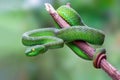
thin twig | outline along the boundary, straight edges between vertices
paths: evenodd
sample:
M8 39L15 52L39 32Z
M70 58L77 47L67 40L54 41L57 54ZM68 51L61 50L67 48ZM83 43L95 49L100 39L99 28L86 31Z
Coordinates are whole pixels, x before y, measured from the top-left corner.
M120 80L120 72L115 68L108 62L104 59L102 59L100 65L103 70L114 80ZM62 28L71 26L64 20L64 19L60 17L54 8L48 3L45 4L46 8L46 9L48 12L52 17L61 27ZM74 41L74 45L75 43L77 47L78 46L81 50L83 50L92 60L95 52L95 49L88 45L86 42L82 41ZM69 6L70 8L70 5Z

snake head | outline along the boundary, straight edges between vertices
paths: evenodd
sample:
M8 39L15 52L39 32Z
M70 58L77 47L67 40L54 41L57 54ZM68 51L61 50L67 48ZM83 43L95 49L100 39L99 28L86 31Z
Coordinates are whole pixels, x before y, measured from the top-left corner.
M30 47L26 49L25 54L28 56L35 56L39 54L41 54L47 51L48 50L44 47L46 46L41 45L37 45L37 46Z

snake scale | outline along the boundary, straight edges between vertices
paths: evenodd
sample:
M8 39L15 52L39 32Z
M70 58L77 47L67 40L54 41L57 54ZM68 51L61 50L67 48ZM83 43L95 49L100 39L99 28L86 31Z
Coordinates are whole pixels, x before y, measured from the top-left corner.
M87 60L91 59L81 50L71 41L80 40L82 40L94 45L102 45L104 41L105 35L101 30L96 30L98 29L91 28L85 25L84 24L79 14L73 9L67 6L64 5L62 6L57 9L57 13L67 22L72 26L68 28L56 29L58 28L46 28L38 29L26 32L22 35L22 43L26 46L28 47L25 52L27 56L35 56L41 53L43 53L47 51L48 49L61 48L65 45L63 44L66 43L76 54L82 58L83 58Z

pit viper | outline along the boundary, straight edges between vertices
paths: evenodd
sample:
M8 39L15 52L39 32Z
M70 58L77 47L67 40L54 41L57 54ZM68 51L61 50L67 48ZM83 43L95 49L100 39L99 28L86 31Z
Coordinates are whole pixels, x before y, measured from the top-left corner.
M68 46L79 56L84 59L89 60L90 58L83 52L85 51L80 50L79 47L76 46L73 42L73 41L78 40L86 41L88 43L95 45L102 45L104 41L105 36L104 32L100 31L102 30L96 30L98 29L91 28L84 24L80 16L73 8L72 8L64 5L62 6L61 6L56 10L59 15L69 24L70 24L70 27L68 28L64 28L60 29L60 27L54 28L43 28L30 31L26 32L22 35L22 43L26 46L28 47L25 52L26 55L29 56L35 56L39 54L44 53L49 49L61 48L64 46L64 42Z

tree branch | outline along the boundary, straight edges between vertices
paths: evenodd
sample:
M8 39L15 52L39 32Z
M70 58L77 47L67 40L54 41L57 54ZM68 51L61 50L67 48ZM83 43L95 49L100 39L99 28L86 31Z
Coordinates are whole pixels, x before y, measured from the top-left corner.
M104 59L102 59L100 63L100 67L114 80L120 80L120 72L115 68L108 62ZM71 26L64 20L64 19L60 17L54 8L48 3L45 4L46 8L46 9L48 12L52 17L61 27L62 28ZM89 58L93 59L94 53L95 53L95 49L88 45L86 42L82 41L74 41L74 45L75 43L76 45L77 46L86 53L89 57ZM70 4L68 4L66 5L70 7Z

